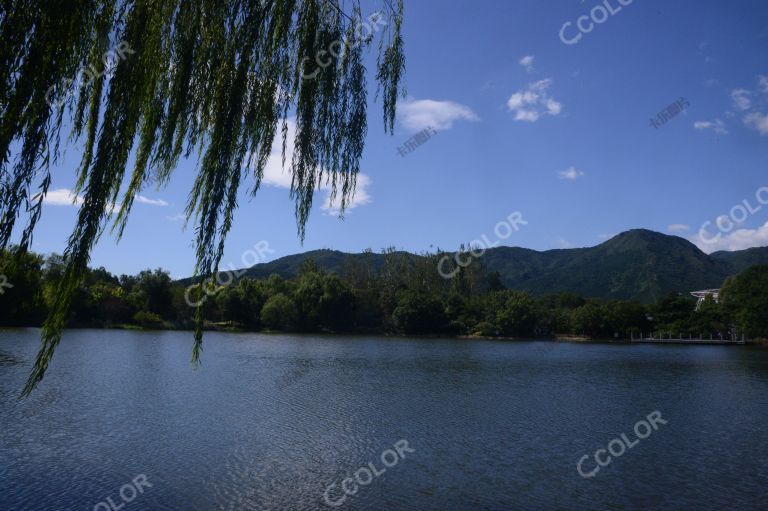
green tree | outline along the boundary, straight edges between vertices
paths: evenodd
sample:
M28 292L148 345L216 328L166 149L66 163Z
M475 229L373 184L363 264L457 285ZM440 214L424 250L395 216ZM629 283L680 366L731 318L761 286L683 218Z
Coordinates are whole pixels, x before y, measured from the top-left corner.
M394 330L397 328L393 322L393 313L398 304L398 293L407 289L407 275L409 271L409 255L402 252L398 252L393 246L382 250L383 263L378 275L378 289L379 303L378 305L382 315L382 325L385 330Z
M343 331L350 330L355 324L356 306L355 297L351 291L345 286L340 278L334 275L328 275L324 277L322 293L319 300L318 307L320 323L324 328L334 331Z
M486 289L491 292L501 291L506 289L501 279L501 275L498 271L494 271L487 274L486 279Z
M608 335L606 326L606 313L605 309L600 303L593 301L589 301L583 305L572 310L571 317L571 323L575 331L574 333L596 337Z
M554 294L549 294L541 298L541 304L548 308L566 309L569 310L582 306L586 303L585 299L573 293L552 293Z
M195 308L189 302L195 303L192 291L188 292L186 287L177 284L172 286L172 296L171 300L174 317L173 319L178 328L189 329L194 326L194 316ZM128 290L123 286L124 293ZM121 276L121 284L123 281L123 276Z
M496 312L496 316L494 324L498 325L504 335L513 336L529 336L535 333L538 320L536 309L536 305L533 299L526 293L518 291L506 291L502 293L506 298L503 306Z
M612 336L618 336L622 338L630 337L632 335L636 336L649 331L650 323L647 317L648 314L646 308L640 303L636 301L625 301L621 300L606 304L605 308L607 316L606 333Z
M693 317L693 334L708 335L717 336L721 334L726 336L729 330L725 312L721 304L715 301L712 296L707 296L699 305Z
M729 278L725 283L720 294L721 302L726 313L732 320L739 332L751 337L768 338L768 265L760 265L749 268L737 276Z
M86 292L87 315L82 313L83 323L90 324L95 324L103 326L116 323L120 324L129 322L132 316L132 308L125 298L122 288L112 283L103 281L98 281L87 287Z
M572 325L572 314L569 309L561 308L548 308L541 306L539 308L539 318L537 327L541 335L550 336L560 333L573 333L574 329Z
M244 278L236 284L223 288L218 294L216 298L222 320L234 321L234 322L252 329L259 329L261 326L260 313L267 299L266 287L263 282L259 282L248 278Z
M290 294L291 290L291 283L288 282L279 275L277 274L271 274L266 281L266 285L267 291L270 296L276 294L281 293L286 294Z
M173 299L172 284L169 273L160 269L153 270L145 270L139 273L133 286L132 287L129 299L136 309L150 312L164 319L171 319L173 315L172 312L172 303Z
M14 247L11 251L0 250L0 325L17 326L31 326L38 325L45 313L41 279L41 269L43 262L42 257L29 253L25 253Z
M692 297L688 295L676 294L672 293L656 302L651 309L651 313L654 323L654 328L663 334L674 335L678 335L682 333L693 333L694 327L694 316L696 304L696 300Z
M323 294L323 277L314 260L310 258L303 261L300 267L292 297L297 308L298 318L298 325L302 330L309 331L316 331L320 326L321 321L320 304L320 300Z
M149 311L143 310L136 313L133 318L134 322L143 328L150 329L157 329L162 328L163 324L162 318L158 315Z
M443 332L446 327L446 320L442 303L435 297L409 290L403 290L398 293L397 300L397 305L392 313L394 326L399 332L407 334L431 334Z
M297 320L297 309L295 303L290 298L283 294L278 294L269 298L264 305L261 312L261 322L266 326L273 329L281 330L285 330L295 325Z
M538 326L540 335L554 335L560 333L572 333L575 331L572 321L572 311L577 308L585 305L586 301L581 297L572 293L556 293L546 295L538 300L539 317Z
M468 299L459 294L452 293L446 301L445 312L451 333L463 334L468 332L478 321L470 317L469 313Z

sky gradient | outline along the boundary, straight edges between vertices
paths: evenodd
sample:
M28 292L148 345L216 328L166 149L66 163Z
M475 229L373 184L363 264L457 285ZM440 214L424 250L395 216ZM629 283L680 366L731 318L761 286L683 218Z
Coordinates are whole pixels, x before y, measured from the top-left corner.
M768 4L763 0L716 1L610 0L552 0L448 2L433 0L405 0L406 98L399 104L395 136L383 133L381 102L375 102L374 62L369 65L369 130L355 202L341 221L325 190L317 191L304 245L299 242L289 189L290 177L281 167L277 150L269 164L261 190L250 200L245 185L221 265L240 267L243 253L264 240L272 251L267 260L307 250L329 248L352 252L391 246L413 252L453 248L486 235L491 239L495 225L517 211L529 223L502 244L540 250L595 245L618 233L636 227L687 237L707 252L768 245ZM119 245L107 230L94 250L91 264L119 274L161 267L179 279L194 271L193 223L184 230L183 212L196 170L196 159L181 162L167 187L143 189ZM78 146L69 146L60 166L53 170L53 183L32 248L41 253L62 252L78 213L69 193L80 156ZM397 153L410 137L429 126L438 132L404 157ZM686 108L655 128L650 120L680 99ZM583 34L577 25L580 15L605 16L600 5L610 12L601 24L582 19ZM380 3L362 0L364 14L377 10ZM698 236L703 225L706 240Z

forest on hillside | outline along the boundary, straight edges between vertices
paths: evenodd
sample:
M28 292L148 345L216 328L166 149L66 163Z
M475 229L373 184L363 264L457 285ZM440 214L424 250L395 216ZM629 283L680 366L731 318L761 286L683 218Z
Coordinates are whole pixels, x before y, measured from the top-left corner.
M570 293L555 293L536 298L525 292L504 288L498 273L486 271L481 260L438 273L439 254L416 259L389 249L381 266L365 258L351 260L337 273L326 272L308 258L293 279L272 275L265 279L235 278L223 272L213 280L195 283L174 281L163 269L141 271L138 275L114 275L103 268L90 269L74 296L67 321L67 327L172 329L193 329L196 305L202 305L207 328L257 331L371 333L418 335L467 335L546 338L559 334L606 338L627 338L655 332L674 336L745 335L751 339L768 337L768 266L754 266L724 283L719 304L707 299L697 311L695 298L673 293L649 305L634 301L589 299ZM0 297L0 326L40 326L44 322L65 268L62 256L22 253L14 249L0 253L0 276L4 276Z

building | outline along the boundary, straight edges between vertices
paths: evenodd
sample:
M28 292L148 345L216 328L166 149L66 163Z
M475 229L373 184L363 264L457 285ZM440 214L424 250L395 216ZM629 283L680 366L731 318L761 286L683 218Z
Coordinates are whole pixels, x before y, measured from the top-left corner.
M712 297L716 303L719 301L719 293L720 289L708 289L706 290L696 291L689 293L693 296L697 298L697 302L696 309L698 311L701 305L708 296Z

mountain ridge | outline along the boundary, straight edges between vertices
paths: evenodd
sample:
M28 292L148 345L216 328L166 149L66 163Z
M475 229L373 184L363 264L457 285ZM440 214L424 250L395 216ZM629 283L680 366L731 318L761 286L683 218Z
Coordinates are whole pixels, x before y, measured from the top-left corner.
M726 278L756 264L768 264L768 247L760 247L734 252L718 252L708 255L686 239L645 229L632 229L592 247L539 251L521 247L503 246L487 249L480 258L488 273L498 272L502 283L508 288L522 290L538 296L556 292L572 292L588 298L617 299L634 299L645 302L653 301L669 293L720 287ZM265 278L274 273L286 278L296 275L303 261L312 257L319 268L336 274L350 261L367 259L377 272L384 263L385 254L372 253L349 253L328 249L320 249L286 256L239 271L242 277ZM398 252L416 258L425 256L406 252Z

